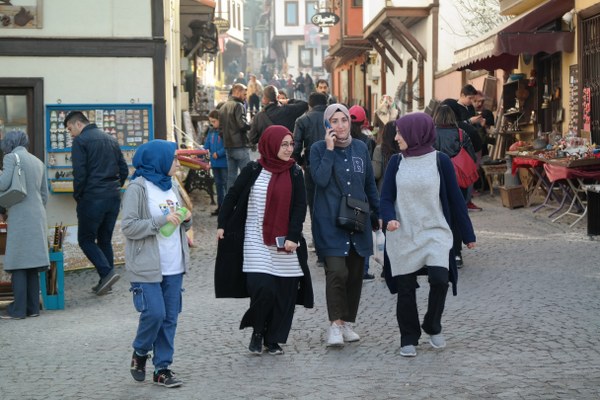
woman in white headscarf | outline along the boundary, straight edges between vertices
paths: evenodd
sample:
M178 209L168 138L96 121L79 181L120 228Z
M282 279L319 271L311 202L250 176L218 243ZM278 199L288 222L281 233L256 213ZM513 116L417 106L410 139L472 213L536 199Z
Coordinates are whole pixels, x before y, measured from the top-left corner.
M358 341L361 337L353 331L351 324L355 322L361 294L365 258L371 256L373 247L371 228L376 231L379 227L378 219L379 199L368 148L366 144L359 140L354 140L350 134L351 119L348 109L340 104L332 104L324 111L324 122L326 130L325 139L312 144L310 155L311 172L315 185L314 208L312 222L313 237L318 256L325 259L327 305L330 324L327 340L327 346L341 346L346 342ZM347 230L337 225L337 218L342 196L350 196L355 199L369 203L371 222L362 232Z

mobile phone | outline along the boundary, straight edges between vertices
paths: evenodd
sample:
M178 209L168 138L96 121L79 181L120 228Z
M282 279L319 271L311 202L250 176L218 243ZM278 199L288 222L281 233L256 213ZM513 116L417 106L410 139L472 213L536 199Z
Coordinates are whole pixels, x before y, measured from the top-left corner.
M277 248L284 248L285 246L285 241L286 237L284 236L280 236L275 238L276 240L276 244Z
M325 120L324 123L326 130L331 129L332 129L330 122L327 120Z

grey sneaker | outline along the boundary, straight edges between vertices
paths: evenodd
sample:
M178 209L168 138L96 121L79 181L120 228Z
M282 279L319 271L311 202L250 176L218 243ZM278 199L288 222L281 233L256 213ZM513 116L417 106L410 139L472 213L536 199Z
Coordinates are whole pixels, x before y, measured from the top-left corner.
M404 357L414 357L417 355L415 346L413 345L405 345L407 346L402 346L400 351L400 355Z
M432 347L439 349L443 348L446 346L446 342L444 337L441 333L434 335L430 335L430 339L429 341Z
M113 269L108 275L101 279L97 287L96 294L99 296L106 294L111 288L119 279L120 275L116 273Z

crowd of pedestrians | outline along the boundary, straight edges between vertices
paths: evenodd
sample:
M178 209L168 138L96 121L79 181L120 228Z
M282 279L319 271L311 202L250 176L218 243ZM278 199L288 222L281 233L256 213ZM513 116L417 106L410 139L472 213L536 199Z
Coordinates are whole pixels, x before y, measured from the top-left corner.
M462 264L462 244L474 249L476 240L468 213L472 188L459 189L451 160L462 146L478 161L477 128L485 128L486 120L471 109L478 92L467 84L458 100L446 100L433 117L420 112L399 116L386 95L373 115L380 127L377 136L372 133L368 110L358 104L349 108L330 95L328 81L319 79L315 84L308 73L263 84L257 76L238 74L228 99L208 114L210 125L203 140L217 188L216 229L218 248L215 266L215 293L217 298L249 298L249 307L241 317L240 329L251 328L248 350L254 354L282 355L293 321L295 305L313 308L314 299L307 254L312 248L326 277L327 322L326 346L335 347L361 340L353 325L357 320L363 283L374 279L368 268L373 249L373 233L382 230L386 236L383 275L391 292L397 294L396 317L399 325L402 357L415 357L422 329L435 349L446 347L441 321L449 283L456 296L457 270ZM184 206L178 182L172 179L179 167L175 143L156 139L138 147L133 158L134 171L121 204L121 189L129 172L117 142L88 121L84 114L76 110L67 116L64 123L73 136L73 163L80 246L99 273L99 283L91 289L98 295L106 294L120 277L114 270L111 238L117 216L121 208L127 277L139 320L132 346L130 373L136 381L145 381L147 360L152 358L154 383L174 388L183 384L171 370L178 317L182 306L183 279L189 265L189 246L185 231L191 227L191 213ZM10 224L5 269L13 271L14 302L2 318L18 319L40 315L33 293L39 291L37 273L48 268L48 252L20 252L18 224ZM27 136L9 133L2 139L5 173L0 176L0 189L10 186L10 169L22 164L27 174L27 199L8 210L12 220L24 213L35 214L34 222L45 227L46 177L38 161L27 152ZM418 275L428 275L430 286L428 304L422 325L419 321L415 294ZM307 243L302 234L307 211L311 220L313 243ZM350 225L341 216L350 207L357 219ZM251 161L250 148L258 146L259 160Z

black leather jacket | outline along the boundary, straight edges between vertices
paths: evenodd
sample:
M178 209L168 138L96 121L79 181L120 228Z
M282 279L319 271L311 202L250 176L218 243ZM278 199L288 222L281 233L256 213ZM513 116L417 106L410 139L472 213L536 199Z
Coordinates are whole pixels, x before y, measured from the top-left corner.
M74 197L76 201L86 198L108 198L120 195L120 190L127 178L129 173L127 164L116 140L93 124L87 124L79 135L74 138L72 146L72 159L74 182Z
M461 146L459 131L459 128L453 127L444 127L436 126L436 140L433 147L437 150L447 155L451 158L455 157L459 153ZM474 149L472 143L468 134L463 131L462 136L462 142L463 146L476 163L477 161Z
M243 101L240 99L232 96L221 108L219 111L219 125L224 141L224 148L240 148L248 146L248 141L247 132L250 127L246 118L246 112Z
M312 144L325 138L324 117L325 105L316 105L304 115L297 119L294 130L294 150L292 156L299 165L308 166L310 154L310 148Z

